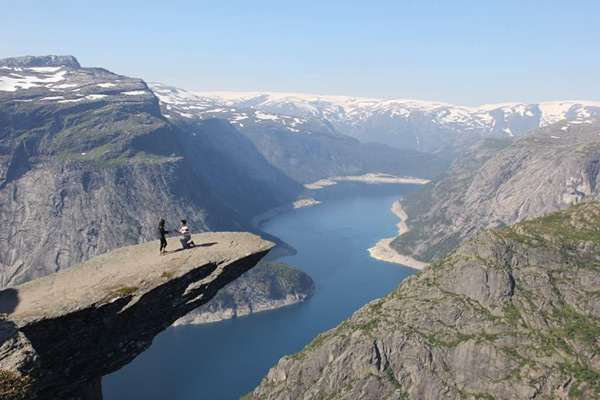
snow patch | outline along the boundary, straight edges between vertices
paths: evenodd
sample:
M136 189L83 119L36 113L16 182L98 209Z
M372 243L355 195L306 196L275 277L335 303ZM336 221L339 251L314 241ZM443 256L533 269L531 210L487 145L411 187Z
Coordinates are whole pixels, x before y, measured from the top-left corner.
M133 96L143 95L147 93L146 91L140 90L136 90L134 91L121 92L120 94L122 95Z
M54 85L50 86L53 88L60 89L66 89L78 86L77 84L62 84L58 85Z
M61 69L63 67L29 67L31 68L27 68L27 69L35 72L46 73L52 73L57 71Z
M5 76L0 77L0 91L8 91L13 92L20 89L23 90L41 86L48 83L52 83L61 81L65 79L66 71L61 71L54 74L47 75L46 77L34 76L21 76L17 77Z
M279 116L271 114L267 114L257 110L255 114L255 118L262 120L278 120L279 118Z

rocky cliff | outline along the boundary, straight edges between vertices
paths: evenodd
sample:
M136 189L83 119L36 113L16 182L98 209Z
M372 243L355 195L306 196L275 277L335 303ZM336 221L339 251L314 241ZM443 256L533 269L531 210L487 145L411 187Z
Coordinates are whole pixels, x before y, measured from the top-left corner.
M502 226L542 215L548 212L567 208L582 201L599 199L600 143L600 120L586 118L559 122L517 139L511 138L486 139L471 147L456 160L442 178L406 196L401 202L402 206L408 217L407 222L409 230L390 244L396 251L421 261L430 262L451 250L465 239L481 229Z
M158 218L165 218L170 229L182 218L186 218L194 232L210 230L251 230L251 217L274 207L293 202L303 188L269 164L250 141L225 121L212 119L202 121L188 131L170 122L161 112L158 100L142 80L118 75L100 68L82 68L74 57L47 56L0 60L0 219L4 222L0 238L0 286L19 283L57 271L115 248L156 239Z
M177 320L173 325L198 324L216 322L253 313L275 309L298 303L311 297L314 293L315 287L314 282L309 275L297 268L283 263L262 261L250 271L221 290L211 301Z
M376 399L388 398L409 399L501 399L566 398L589 399L600 397L600 300L600 203L590 202L534 220L498 230L490 230L477 234L450 254L420 273L410 278L387 296L364 307L336 328L319 336L301 352L283 358L249 397L255 399L311 399L315 398Z
M211 299L219 290L255 265L274 245L249 233L207 233L194 235L193 239L197 246L188 250L174 251L161 258L156 252L157 242L121 248L55 274L0 291L0 336L0 398L79 399L101 399L100 377L121 368L150 346L154 337L180 317Z

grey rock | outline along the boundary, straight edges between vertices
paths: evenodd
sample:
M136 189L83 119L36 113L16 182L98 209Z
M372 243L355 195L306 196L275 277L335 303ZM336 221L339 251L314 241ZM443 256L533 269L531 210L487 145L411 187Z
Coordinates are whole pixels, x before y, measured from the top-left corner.
M120 248L58 273L0 291L0 301L4 314L0 322L0 332L3 342L0 352L0 370L33 379L34 384L26 398L98 398L100 377L121 368L150 346L154 337L180 317L211 299L223 287L251 268L272 248L273 244L248 233L207 233L192 236L197 247L160 256L156 252L157 242Z
M73 58L48 56L8 59L0 62L0 218L4 221L0 243L0 287L20 283L57 271L115 248L156 239L158 218L166 218L169 230L173 229L181 218L186 218L194 232L213 230L250 230L252 216L281 205L293 202L303 188L268 163L249 140L224 121L213 119L202 121L188 132L173 124L161 114L158 100L142 80L121 76L99 68L80 68Z
M485 231L476 235L441 260L408 279L390 294L367 305L337 327L320 335L301 352L282 358L248 397L252 399L316 399L320 398L367 399L395 398L426 399L495 398L499 399L566 398L591 399L600 397L600 363L598 359L600 328L598 293L600 289L600 203L588 202L545 217L498 230Z
M49 55L47 56L29 56L0 59L0 65L10 67L67 67L76 69L81 67L78 61L74 56L68 55L56 56L58 55Z
M265 262L261 261L258 265L224 288L209 302L177 320L173 325L197 324L215 322L263 311L271 310L298 303L308 299L314 294L315 287L314 282L310 276L301 270L286 264L275 262Z
M548 212L564 209L582 201L599 199L600 141L600 122L593 118L561 121L520 138L485 139L472 146L454 161L450 168L441 178L410 194L403 199L401 204L408 217L409 231L392 241L391 246L400 253L408 255L420 261L430 262L449 252L465 239L482 229L506 225L543 215Z

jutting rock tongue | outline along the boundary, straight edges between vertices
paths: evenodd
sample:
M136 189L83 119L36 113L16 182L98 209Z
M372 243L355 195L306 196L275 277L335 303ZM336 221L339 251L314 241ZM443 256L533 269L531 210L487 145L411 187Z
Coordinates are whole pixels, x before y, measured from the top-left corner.
M22 393L24 398L62 399L67 398L101 399L100 378L121 368L150 346L154 337L184 315L209 301L222 288L256 265L274 245L250 233L207 233L193 236L194 248L171 252L164 256L157 256L158 241L121 248L64 271L20 285L0 291L0 313L5 314L0 320L0 338L4 342L0 351L0 399L7 386Z

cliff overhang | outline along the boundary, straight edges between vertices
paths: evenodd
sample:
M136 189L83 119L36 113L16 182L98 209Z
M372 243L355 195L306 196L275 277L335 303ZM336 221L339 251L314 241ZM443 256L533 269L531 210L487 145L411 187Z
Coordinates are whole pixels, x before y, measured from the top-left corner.
M153 242L121 248L55 274L0 291L0 372L0 386L16 392L15 397L58 398L101 398L101 377L121 368L150 346L154 337L179 318L211 299L219 290L251 268L272 248L274 244L249 233L207 233L193 236L196 247L186 250L175 250L163 256L158 256L158 242ZM3 377L12 377L14 384L8 381Z

